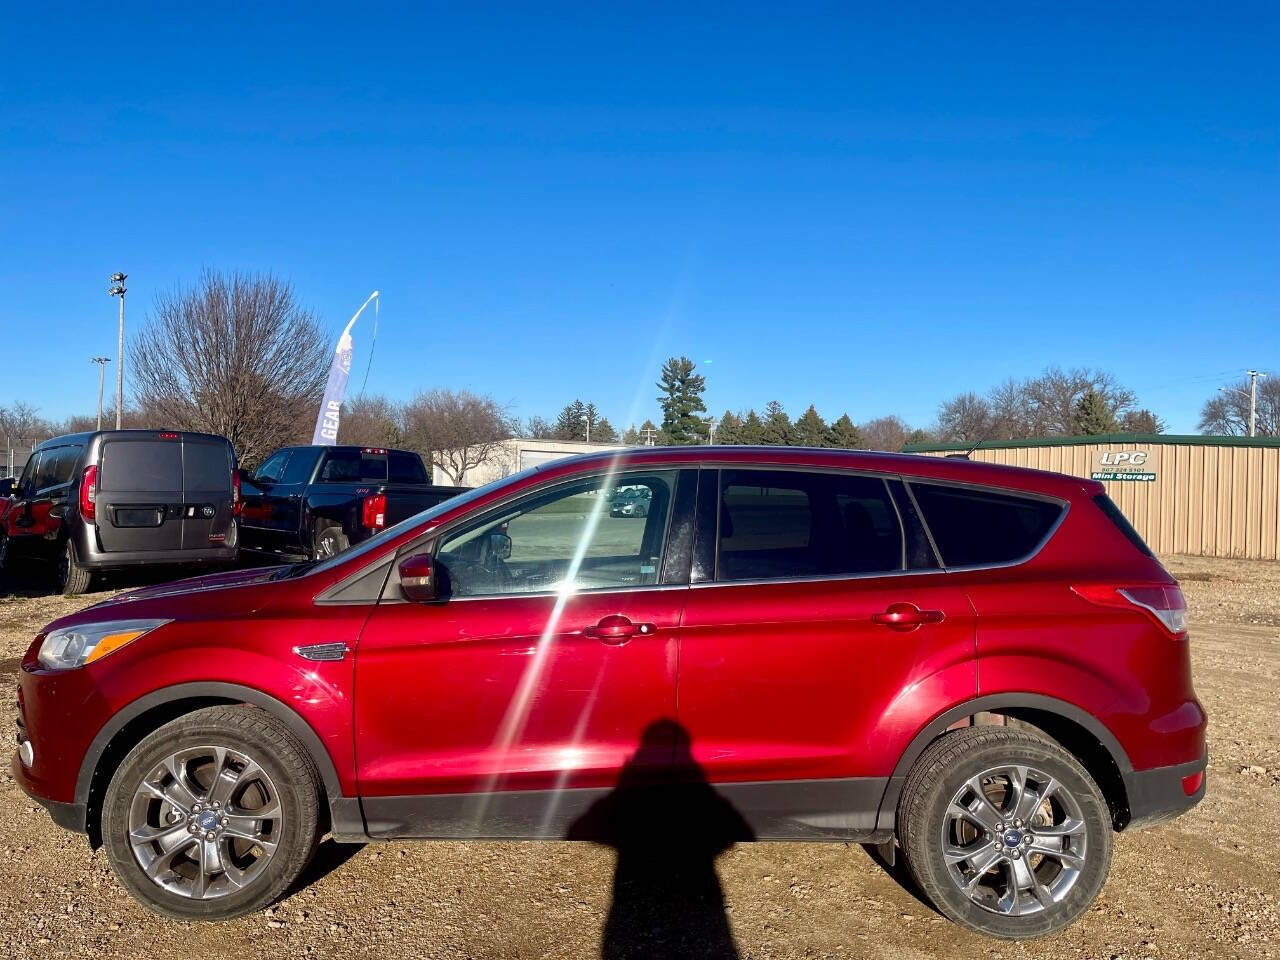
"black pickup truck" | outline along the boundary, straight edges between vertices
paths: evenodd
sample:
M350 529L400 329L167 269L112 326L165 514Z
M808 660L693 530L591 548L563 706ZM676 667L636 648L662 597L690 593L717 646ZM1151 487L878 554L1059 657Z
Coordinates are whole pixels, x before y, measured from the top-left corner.
M286 559L323 559L366 539L383 529L462 492L466 488L433 485L419 454L407 451L355 446L295 446L274 451L252 474L241 474L240 550Z

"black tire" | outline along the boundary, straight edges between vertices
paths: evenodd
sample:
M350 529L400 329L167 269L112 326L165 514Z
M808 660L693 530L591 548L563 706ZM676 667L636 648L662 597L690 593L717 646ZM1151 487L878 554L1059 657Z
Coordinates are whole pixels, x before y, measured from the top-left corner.
M1029 939L1053 933L1077 919L1096 899L1110 868L1113 836L1109 808L1095 781L1074 757L1050 740L1025 730L988 726L951 731L930 745L912 767L898 806L897 834L909 871L923 893L946 917L981 934L1006 939ZM1013 790L1001 795L1008 781L984 776L1003 765L1025 767L1059 782L1050 802L1032 809L1037 821L1019 819L1017 830L1005 818L1012 807ZM953 831L965 829L966 817L954 818L952 799L1004 825L993 833L970 823L971 838L957 838ZM1036 912L1016 916L996 911L998 892L1007 898L1018 869L1035 880L1031 887L1015 889L1011 903ZM1067 841L1048 834L1056 812L1069 799L1079 817L1062 813L1062 822L1084 822ZM988 785L985 789L998 798L998 810L985 806L976 795L961 794L972 779ZM1069 867L1062 855L1036 853L1036 844L1060 844L1063 851L1082 853L1083 862ZM947 847L979 851L973 858L949 865L943 852ZM979 904L960 888L960 882L978 877L975 895L985 902ZM983 856L1001 856L1001 861L983 871L978 869ZM1025 846L1001 846L1017 836Z
M349 538L338 524L332 523L319 522L316 527L313 539L312 559L317 560L323 560L342 552L349 548L350 544Z
M91 588L93 576L92 572L81 565L78 559L78 554L73 540L69 537L64 543L57 565L57 583L60 594L67 596L83 595Z
M285 893L311 861L320 837L320 798L317 774L305 750L288 730L259 708L240 705L205 708L177 718L145 737L125 758L113 776L105 794L102 813L102 836L109 862L120 881L137 900L156 913L180 919L225 920L262 910ZM239 810L248 791L261 789L261 810L274 798L279 814L279 830L267 835L275 848L243 887L233 885L223 861L235 843L247 862L255 850L265 853L256 843L219 835L213 842L220 852L217 866L223 868L222 887L231 891L197 900L192 894L196 880L185 881L181 873L193 876L197 872L194 858L204 846L199 837L202 826L188 842L197 844L190 864L183 852L169 859L178 865L155 880L148 876L131 839L131 817L148 804L143 785L172 755L186 751L196 756L205 748L223 749L254 762L264 773L271 790L250 781L233 806L236 787L231 788L223 811L232 821L252 818ZM154 817L167 829L181 830L187 820L180 816L160 817L166 804L156 799ZM200 788L200 769L183 769L184 782ZM206 816L212 806L214 777L204 772L210 783L203 796ZM187 895L160 885L166 878L176 886L191 884ZM166 788L181 796L173 786L176 781L166 781ZM179 852L179 843L168 849Z

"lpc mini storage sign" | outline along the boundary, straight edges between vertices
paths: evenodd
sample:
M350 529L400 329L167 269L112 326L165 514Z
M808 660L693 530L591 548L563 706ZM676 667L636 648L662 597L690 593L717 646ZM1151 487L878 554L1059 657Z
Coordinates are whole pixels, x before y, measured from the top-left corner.
M1150 453L1144 450L1105 450L1097 452L1090 479L1104 481L1135 482L1152 482L1156 480L1155 463L1149 463Z

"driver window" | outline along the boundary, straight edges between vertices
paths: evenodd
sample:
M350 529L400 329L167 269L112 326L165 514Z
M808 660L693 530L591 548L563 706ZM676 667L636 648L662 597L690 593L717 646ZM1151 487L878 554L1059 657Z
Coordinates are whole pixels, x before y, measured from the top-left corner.
M611 589L652 585L658 582L676 470L609 478L597 477L565 485L527 499L454 532L443 541L437 557L447 595L456 597Z
M292 451L287 448L274 454L259 467L252 477L255 482L278 482L284 473L290 455Z

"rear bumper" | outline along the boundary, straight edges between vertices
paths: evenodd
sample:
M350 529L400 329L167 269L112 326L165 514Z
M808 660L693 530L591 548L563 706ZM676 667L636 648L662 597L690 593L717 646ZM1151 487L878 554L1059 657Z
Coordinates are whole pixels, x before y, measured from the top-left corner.
M156 551L120 552L104 552L90 551L80 557L81 566L96 571L145 566L213 565L231 565L238 559L239 547L226 547Z
M1126 829L1140 829L1162 823L1180 815L1195 806L1204 796L1207 784L1207 750L1201 758L1184 764L1131 772L1123 774L1129 806L1130 816Z

